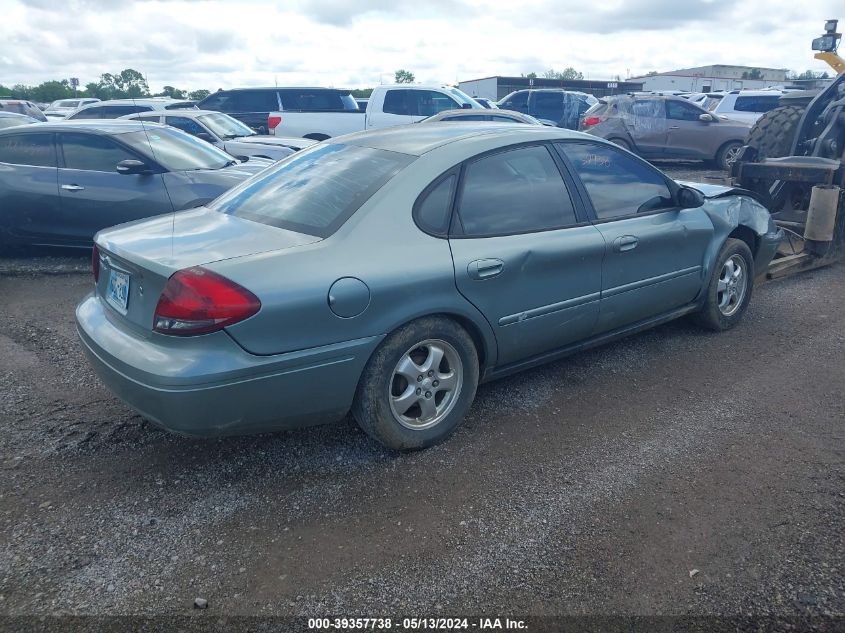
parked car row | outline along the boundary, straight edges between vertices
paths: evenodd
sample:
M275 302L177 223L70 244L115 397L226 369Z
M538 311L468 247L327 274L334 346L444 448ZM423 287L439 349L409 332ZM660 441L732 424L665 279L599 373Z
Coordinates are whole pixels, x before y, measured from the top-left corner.
M296 151L316 143L316 141L302 138L287 138L258 134L240 121L220 112L195 109L193 110L175 110L138 113L127 115L121 118L169 125L210 143L236 158L259 157L274 160L280 160Z

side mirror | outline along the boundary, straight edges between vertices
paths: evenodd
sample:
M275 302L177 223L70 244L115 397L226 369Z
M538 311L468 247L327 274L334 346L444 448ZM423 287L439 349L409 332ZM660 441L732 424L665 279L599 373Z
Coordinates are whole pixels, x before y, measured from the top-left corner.
M712 115L707 113L703 113L699 116L699 120L707 123L716 121L715 117Z
M148 166L140 160L128 159L122 161L117 164L116 169L117 173L125 175L140 174L144 174L149 172Z
M206 132L200 132L195 135L195 136L200 139L213 144L216 140L214 138L210 133Z
M698 208L704 205L705 199L704 195L698 190L688 187L681 187L677 195L678 204L683 208Z

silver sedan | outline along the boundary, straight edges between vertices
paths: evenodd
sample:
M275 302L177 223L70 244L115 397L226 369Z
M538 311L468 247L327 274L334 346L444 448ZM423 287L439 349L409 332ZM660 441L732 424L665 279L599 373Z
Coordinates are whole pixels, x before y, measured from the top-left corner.
M737 325L750 301L755 271L766 268L781 237L765 208L746 192L706 184L695 188L673 181L641 159L601 139L556 128L500 124L409 125L339 137L293 155L204 207L100 232L96 238L93 291L76 309L78 330L88 356L104 382L122 399L155 423L184 434L209 435L258 432L324 422L352 413L365 431L393 449L419 449L440 442L457 428L474 399L477 385L685 315L716 331Z

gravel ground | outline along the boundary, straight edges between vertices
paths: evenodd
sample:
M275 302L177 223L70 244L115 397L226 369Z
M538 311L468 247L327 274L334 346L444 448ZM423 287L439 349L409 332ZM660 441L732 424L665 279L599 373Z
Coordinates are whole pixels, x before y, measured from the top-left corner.
M421 453L400 456L383 450L350 421L282 434L218 440L185 439L152 428L110 395L89 371L73 328L73 307L90 288L87 258L47 255L0 262L0 615L202 615L192 621L231 615L608 615L742 616L799 619L803 631L823 617L828 630L841 630L845 608L845 428L845 268L842 264L758 287L743 324L725 334L704 333L684 320L481 388L464 426L448 443ZM677 178L700 179L711 173L694 164L666 170ZM209 602L201 613L192 608L197 597Z

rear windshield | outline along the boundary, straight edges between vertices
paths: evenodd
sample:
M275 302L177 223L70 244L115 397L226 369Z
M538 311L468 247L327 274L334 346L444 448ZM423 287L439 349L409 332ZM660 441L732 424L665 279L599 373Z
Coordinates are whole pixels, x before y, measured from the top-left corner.
M414 160L413 156L389 151L341 144L319 144L310 149L297 153L256 177L247 181L214 201L209 207L219 212L277 227L326 238L335 231L389 179Z
M584 116L598 115L603 114L608 110L608 102L603 100L599 100L587 110L584 114Z
M206 142L175 129L155 126L142 131L122 133L117 137L122 141L137 151L151 158L170 171L182 171L206 169L221 169L232 162L232 157Z

